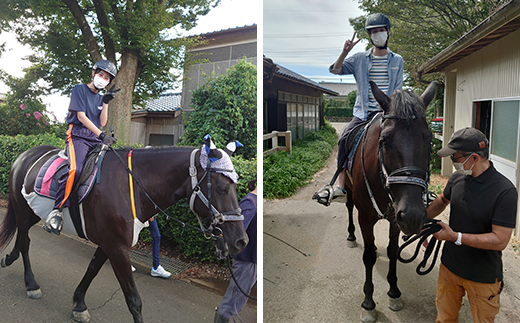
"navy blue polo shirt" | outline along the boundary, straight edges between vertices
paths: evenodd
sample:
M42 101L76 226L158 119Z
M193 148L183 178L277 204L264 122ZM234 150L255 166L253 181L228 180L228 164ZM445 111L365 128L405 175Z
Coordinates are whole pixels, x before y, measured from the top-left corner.
M444 190L444 195L450 202L451 207L449 225L456 232L475 234L480 234L492 232L492 225L514 228L516 223L517 203L518 194L513 184L503 175L495 169L492 162L490 167L476 178L455 172L450 178ZM465 245L459 246L450 241L445 241L441 261L451 272L462 278L481 283L494 283L503 280L503 273L502 252L473 248Z
M243 224L247 234L249 238L249 243L239 254L231 256L236 260L240 260L240 261L257 263L257 194L249 193L240 201L239 205L241 209L244 216Z
M86 116L93 122L96 127L100 128L100 116L103 104L102 100L103 96L100 92L95 93L85 84L79 84L74 87L71 93L71 97L69 106L68 110L69 110L66 120L67 123L71 123L77 125L82 125L77 116L78 111L85 112Z

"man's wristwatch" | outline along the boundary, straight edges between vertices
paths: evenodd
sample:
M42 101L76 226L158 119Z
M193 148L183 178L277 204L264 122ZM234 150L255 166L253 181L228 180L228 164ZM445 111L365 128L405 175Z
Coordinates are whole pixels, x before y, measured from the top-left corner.
M456 233L458 234L457 241L456 239L455 243L457 246L461 246L462 244L462 233L460 232Z

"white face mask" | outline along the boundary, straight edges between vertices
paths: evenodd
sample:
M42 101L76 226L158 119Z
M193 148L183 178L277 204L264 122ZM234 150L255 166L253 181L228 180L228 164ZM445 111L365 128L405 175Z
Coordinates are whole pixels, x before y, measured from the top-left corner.
M379 48L380 47L385 47L386 44L388 39L388 32L386 31L380 31L382 32L373 33L371 36L372 41L375 46Z
M93 84L94 86L97 90L101 90L105 88L109 83L109 82L105 80L98 75L95 75L93 80Z
M473 164L469 170L465 170L463 165L467 162L472 155L471 155L462 163L453 162L453 165L457 172L464 175L472 175L472 170L475 164Z

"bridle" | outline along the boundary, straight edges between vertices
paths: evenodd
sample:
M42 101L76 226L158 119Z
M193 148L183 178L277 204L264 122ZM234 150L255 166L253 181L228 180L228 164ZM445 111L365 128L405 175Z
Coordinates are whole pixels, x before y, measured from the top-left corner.
M222 224L227 221L243 221L244 217L241 213L241 208L225 212L221 212L216 208L215 208L211 202L211 189L212 185L211 180L211 172L233 172L233 169L224 169L211 167L211 160L208 158L207 166L203 175L200 180L197 180L197 168L195 164L195 156L201 149L194 149L190 156L189 174L191 178L192 189L189 203L191 211L196 215L200 225L207 239L211 238L211 236L206 236L206 232L212 233L214 230L218 230L222 233L221 229L217 227L218 224ZM204 222L201 220L199 215L195 212L194 207L195 200L197 195L208 209L209 215ZM207 178L207 197L203 194L200 185L206 176ZM204 230L203 222L206 223L210 223L209 228Z
M390 190L390 185L395 184L400 184L417 185L423 188L423 196L427 192L430 178L430 169L425 170L415 166L407 166L396 169L389 174L385 166L382 149L381 135L385 119L404 119L397 116L391 115L383 115L383 112L379 112L366 127L363 138L361 158L364 180L372 203L374 208L378 214L379 218L383 218L386 219L394 210L395 199ZM364 163L364 150L366 139L366 135L370 126L375 123L379 118L380 124L380 130L379 134L377 155L379 163L382 186L385 188L388 197L390 201L384 214L380 210L374 197L367 178ZM431 158L431 145L430 148L430 152L428 155L428 166ZM412 120L415 120L417 117L413 115Z

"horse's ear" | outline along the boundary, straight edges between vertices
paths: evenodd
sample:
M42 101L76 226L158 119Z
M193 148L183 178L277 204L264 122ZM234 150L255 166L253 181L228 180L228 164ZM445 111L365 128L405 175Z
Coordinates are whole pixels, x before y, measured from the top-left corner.
M244 145L237 141L233 141L229 143L228 144L224 150L229 156L232 156L236 149L236 148L240 147L244 147L242 146Z
M436 94L436 89L437 83L438 82L434 81L432 82L431 82L423 93L420 97L421 100L425 106L426 108L434 98Z
M217 149L213 142L212 143L211 137L208 133L204 138L205 142L204 148L205 148L207 154L210 161L213 162L221 158L222 156L221 152Z
M386 113L390 106L390 99L384 92L380 90L376 84L372 81L370 81L371 90L374 97L384 111L385 111Z

